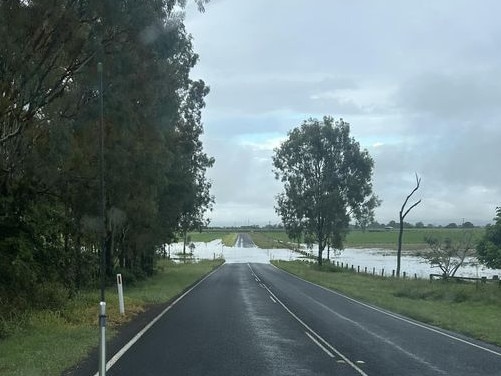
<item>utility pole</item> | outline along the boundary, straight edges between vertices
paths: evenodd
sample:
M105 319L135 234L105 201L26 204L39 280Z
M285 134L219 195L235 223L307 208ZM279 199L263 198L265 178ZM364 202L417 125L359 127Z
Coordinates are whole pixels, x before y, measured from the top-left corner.
M106 261L105 256L106 238L105 240L106 232L105 191L104 176L105 167L104 164L104 112L103 89L103 66L101 62L98 62L97 66L97 70L99 74L100 88L100 144L100 191L101 221L101 239L100 262L100 286L101 300L99 304L99 320L100 334L99 357L99 376L105 376L106 372L106 313L105 290L105 283Z

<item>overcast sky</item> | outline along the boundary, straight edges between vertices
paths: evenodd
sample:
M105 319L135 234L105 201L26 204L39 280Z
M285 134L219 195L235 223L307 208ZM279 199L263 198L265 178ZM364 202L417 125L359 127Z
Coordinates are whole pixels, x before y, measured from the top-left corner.
M211 88L203 118L205 130L203 139L206 152L217 160L209 175L217 202L210 216L212 225L274 224L281 222L274 211L275 197L283 189L272 173L273 148L286 138L289 131L310 117L322 118L325 114L350 122L352 135L368 151L375 161L373 187L383 204L375 211L378 222L398 221L398 213L405 197L415 186L415 172L423 179L416 197L423 202L407 216L406 221L440 224L469 221L479 225L491 222L497 206L501 205L501 49L501 1L495 0L386 0L212 0L202 15L189 5L185 22L200 60L192 76L203 79Z

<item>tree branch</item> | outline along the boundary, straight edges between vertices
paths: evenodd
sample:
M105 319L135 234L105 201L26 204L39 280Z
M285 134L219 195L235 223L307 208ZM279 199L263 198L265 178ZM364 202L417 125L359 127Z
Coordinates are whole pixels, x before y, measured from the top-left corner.
M408 201L412 196L419 188L420 186L421 178L418 177L417 173L415 173L416 179L416 186L406 198L402 206L399 215L400 213L400 218L403 220L412 209L418 205L421 201L422 200L420 200L415 203L402 215L403 212Z

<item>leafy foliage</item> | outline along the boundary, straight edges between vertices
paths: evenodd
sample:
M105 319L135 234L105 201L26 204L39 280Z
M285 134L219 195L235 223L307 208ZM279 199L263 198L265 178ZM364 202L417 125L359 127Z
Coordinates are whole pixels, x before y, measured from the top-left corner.
M351 138L349 124L341 119L335 122L332 117L324 117L322 121L315 119L309 119L289 133L288 138L275 152L273 160L276 178L284 183L284 192L278 196L276 210L279 215L289 236L293 239L299 239L302 235L308 243L316 242L319 248L318 263L322 264L322 253L327 244L335 248L342 248L350 219L355 219L358 223L369 224L373 219L373 210L380 202L372 192L371 178L373 166L373 161L366 150L361 150L358 142Z
M205 174L215 161L204 153L200 137L203 131L201 115L209 89L202 80L194 81L188 75L199 57L193 52L191 38L176 10L185 5L185 1L157 0L142 2L124 2L116 0L49 0L17 1L0 2L0 196L0 302L8 301L12 307L31 305L39 285L54 286L57 296L74 294L80 288L96 283L99 272L98 257L102 232L99 198L99 150L98 133L101 93L104 105L106 214L105 227L107 275L111 277L116 267L140 277L153 273L156 250L163 244L172 240L185 218L189 218L189 228L207 223L203 216L213 201ZM98 62L103 66L103 91L99 87ZM197 0L201 10L207 0Z
M497 207L496 210L495 224L491 225L487 225L485 231L484 235L477 245L477 254L480 261L488 267L493 268L501 268L501 207Z
M448 237L442 239L432 236L427 236L425 239L431 251L422 254L422 257L428 261L431 266L438 267L442 272L444 278L453 277L459 268L464 264L465 258L473 253L474 236L472 231L462 231L462 236L458 239L454 240Z

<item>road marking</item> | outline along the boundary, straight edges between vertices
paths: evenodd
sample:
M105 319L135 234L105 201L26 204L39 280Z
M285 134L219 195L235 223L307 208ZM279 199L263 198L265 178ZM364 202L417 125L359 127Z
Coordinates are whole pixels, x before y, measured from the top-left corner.
M319 342L309 333L307 332L304 333L319 347L328 355L332 358L334 358L334 355Z
M406 350L389 339L374 332L370 330L366 327L358 322L351 319L333 310L329 307L305 294L302 294L308 299L309 299L332 314L340 319L348 322L352 325L358 328L364 332L368 334L393 347L407 356L424 365L430 368L434 371L438 373L446 375L447 373L417 355Z
M318 334L303 321L286 306L268 287L264 286L264 287L269 293L289 314L305 328L306 328L308 332L327 348L337 355L348 364L356 371L362 376L369 376L354 363L336 349L322 337ZM248 265L254 274L254 272L249 263Z
M221 268L217 268L209 274L202 279L179 297L167 307L149 323L139 332L123 347L106 363L106 371L108 371L137 341L167 312L176 304L198 286L220 269ZM99 372L95 372L94 376L99 376Z
M392 313L371 305L364 303L338 292L329 289L325 287L303 279L295 275L277 267L272 265L277 269L298 279L309 284L316 286L322 289L331 293L342 297L353 302L370 309L388 316L415 326L419 327L462 343L493 354L497 356L501 356L501 353L496 351L455 336L434 328L425 324L420 323Z
M275 299L270 295L271 296L269 296L273 303L277 303Z

